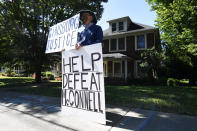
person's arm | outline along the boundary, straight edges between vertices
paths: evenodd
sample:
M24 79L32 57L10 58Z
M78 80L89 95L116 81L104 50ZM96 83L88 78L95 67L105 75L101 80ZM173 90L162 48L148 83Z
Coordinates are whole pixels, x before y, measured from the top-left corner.
M83 35L84 32L81 32L78 37L78 41L75 46L75 49L78 50L83 46L82 43L83 42L85 41L85 37Z
M81 37L83 38L78 42L76 43L81 45L83 44L81 43L85 41L85 37Z
M78 37L77 42L78 40L77 44L82 44L83 41L85 41L84 31L82 31L82 32L78 34Z
M95 43L102 43L103 36L103 32L101 27L99 26L96 32L96 38L94 39L96 39Z

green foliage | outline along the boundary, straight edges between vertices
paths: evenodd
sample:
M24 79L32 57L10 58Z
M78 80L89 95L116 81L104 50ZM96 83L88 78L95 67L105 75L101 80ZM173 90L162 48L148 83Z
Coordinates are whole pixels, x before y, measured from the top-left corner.
M191 45L187 45L185 48L187 49L187 52L195 56L196 58L197 54L197 44L189 44Z
M184 86L188 86L188 80L186 79L179 79L181 80L174 78L168 78L167 82L167 86L172 87Z
M49 70L49 67L59 60L61 59L60 53L45 54L45 50L47 41L49 27L54 25L71 17L76 14L82 9L89 9L95 12L98 19L100 19L102 15L103 9L102 2L107 2L107 0L94 0L90 1L74 0L70 1L62 0L57 1L53 0L41 0L37 1L29 0L31 1L17 0L10 1L4 0L0 1L0 46L0 66L5 62L10 62L14 57L18 61L23 63L27 70L32 73L36 72L36 81L40 83L41 77L41 71Z
M197 43L197 20L196 22L197 16L197 1L195 0L165 0L167 1L159 0L146 0L152 5L152 9L156 11L157 15L157 17L156 22L157 22L156 26L159 27L161 33L161 37L162 41L166 43L166 54L168 58L168 63L173 62L174 59L178 59L179 63L176 67L184 65L185 67L189 68L188 72L184 70L184 73L178 69L174 68L170 70L175 70L176 74L184 74L188 76L184 78L189 78L190 80L190 84L195 84L195 81L197 81L197 62L196 64L197 56L197 51L196 47ZM175 74L171 74L169 75L173 75ZM168 67L171 68L171 66Z
M173 87L178 86L178 80L173 78L168 78L167 82L167 86Z
M14 69L14 64L10 62L6 62L3 67L5 70L5 75L3 76L15 77L16 75L16 74L13 69Z
M54 80L55 78L53 73L48 71L47 72L43 72L41 73L43 78L43 79L50 80Z
M15 72L11 72L10 75L7 76L11 77L16 77L17 76Z
M54 80L54 76L52 72L46 72L46 78L49 80Z
M162 75L163 75L163 71L165 70L165 63L166 57L165 59L164 51L159 50L154 47L150 48L152 49L148 49L144 51L141 55L142 59L142 64L140 66L144 67L147 71L148 73L148 77L154 79L152 78L156 78Z
M5 73L0 71L0 76L4 76Z

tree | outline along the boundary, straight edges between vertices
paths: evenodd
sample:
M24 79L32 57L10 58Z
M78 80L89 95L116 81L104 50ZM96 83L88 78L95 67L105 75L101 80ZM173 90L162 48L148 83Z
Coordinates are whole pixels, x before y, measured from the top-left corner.
M141 66L146 69L148 74L147 74L151 81L153 81L155 77L156 78L161 76L162 72L164 69L165 62L165 58L164 51L159 50L154 47L153 47L150 49L145 50L141 55L142 57L142 62Z
M166 53L169 59L169 68L176 74L170 74L176 77L180 76L183 78L188 78L191 85L194 85L197 80L197 66L196 62L197 58L196 52L197 53L196 47L197 41L197 20L196 22L197 16L197 1L195 0L164 0L166 1L160 0L145 0L148 1L150 5L151 4L152 9L156 11L157 15L157 17L156 22L157 22L156 26L159 27L161 34L161 38L163 42L167 43ZM171 65L176 64L175 68ZM188 70L183 70L183 69L187 69Z
M3 48L5 52L13 53L15 58L17 57L18 61L23 61L29 68L29 70L36 73L36 82L41 82L41 71L46 67L50 67L48 66L58 59L56 54L45 54L45 50L47 41L49 27L69 18L76 14L82 9L88 9L96 12L96 15L99 19L102 15L103 9L102 2L107 2L107 0L94 0L90 1L84 0L58 0L60 1L52 0L8 0L2 0L0 3L0 16L1 34L5 34L5 40L1 39L0 41L2 46L4 44ZM6 47L10 46L12 44L11 49L15 49L15 52L9 51ZM1 56L5 56L6 53L2 53ZM5 59L0 61L5 61Z

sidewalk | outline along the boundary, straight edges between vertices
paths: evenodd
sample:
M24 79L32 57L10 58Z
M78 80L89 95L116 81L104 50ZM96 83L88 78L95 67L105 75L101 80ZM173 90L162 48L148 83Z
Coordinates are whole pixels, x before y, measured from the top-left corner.
M183 115L179 115L168 113L138 109L132 109L121 107L107 105L106 109L107 121L107 125L104 125L88 121L88 122L81 119L75 118L61 113L60 108L60 98L47 97L43 96L32 95L20 93L4 91L0 90L0 130L5 131L59 131L74 131L78 130L85 131L124 131L128 130L143 131L177 131L197 131L197 117L187 116Z

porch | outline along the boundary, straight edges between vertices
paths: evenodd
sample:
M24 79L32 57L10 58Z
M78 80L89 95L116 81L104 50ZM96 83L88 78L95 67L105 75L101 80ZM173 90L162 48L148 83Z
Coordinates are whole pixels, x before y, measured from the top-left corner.
M116 84L122 84L126 82L128 77L130 77L132 75L131 64L132 59L129 57L123 54L119 53L113 53L109 54L103 54L103 63L104 73L105 83Z

